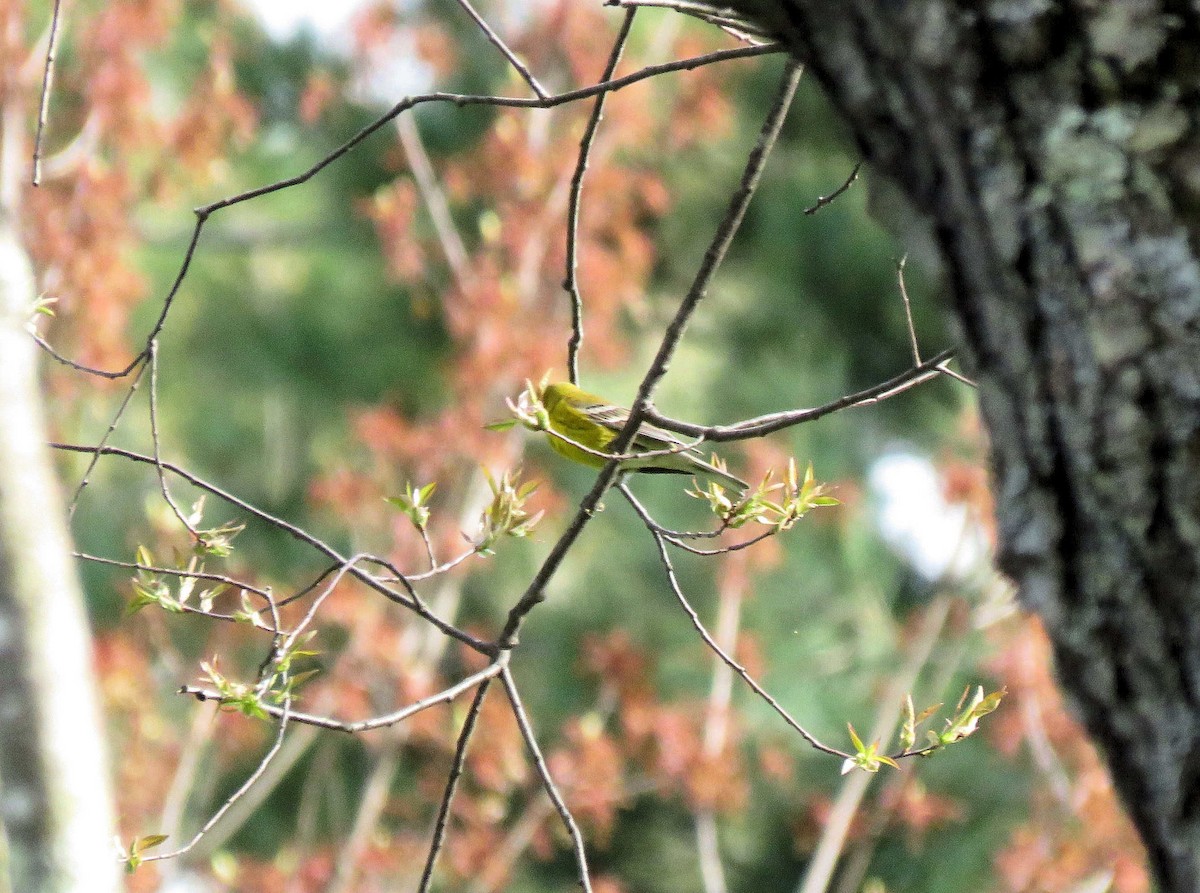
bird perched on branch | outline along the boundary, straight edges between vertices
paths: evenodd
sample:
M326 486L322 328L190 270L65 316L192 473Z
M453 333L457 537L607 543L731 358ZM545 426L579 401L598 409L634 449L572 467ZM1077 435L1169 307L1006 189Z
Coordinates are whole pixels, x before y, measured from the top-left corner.
M631 412L566 382L548 384L541 392L541 401L548 416L550 447L570 460L593 467L603 467L609 459L603 455L628 421ZM624 454L655 453L659 454L621 461L622 470L650 473L691 475L743 493L749 488L747 483L702 458L699 450L688 445L673 433L643 421ZM556 433L572 442L557 437Z

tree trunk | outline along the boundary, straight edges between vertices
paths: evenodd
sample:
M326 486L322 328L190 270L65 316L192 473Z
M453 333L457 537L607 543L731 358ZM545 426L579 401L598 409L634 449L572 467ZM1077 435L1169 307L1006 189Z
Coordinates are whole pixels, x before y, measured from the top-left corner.
M1024 604L1041 615L1053 639L1060 678L1107 757L1115 782L1147 846L1152 868L1164 892L1200 890L1200 482L1200 96L1200 5L1179 0L738 0L742 13L781 34L820 82L853 131L867 164L897 186L927 221L951 291L969 367L977 379L988 431L1000 529L1000 566L1018 582Z
M48 451L36 375L36 346L24 327L36 297L29 261L15 231L19 176L28 169L20 116L9 106L0 127L0 818L7 844L7 860L0 855L0 873L7 871L10 893L113 893L120 885L102 727L97 707L92 672L92 644L61 502Z

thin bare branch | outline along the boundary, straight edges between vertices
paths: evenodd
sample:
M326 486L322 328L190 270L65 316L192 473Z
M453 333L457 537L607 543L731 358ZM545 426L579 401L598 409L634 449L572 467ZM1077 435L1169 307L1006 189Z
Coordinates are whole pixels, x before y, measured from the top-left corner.
M906 285L905 274L907 255L903 255L896 263L896 271L899 290L903 301L906 323L911 345L914 365L921 366L921 360L918 340L915 328L910 300Z
M40 185L43 141L48 114L54 76L59 34L61 29L60 20L62 0L54 0L52 10L42 82L32 162L32 184L35 188Z
M97 444L90 460L71 498L68 511L69 515L73 515L83 491L90 484L90 475L95 468L101 455L100 451L108 442L114 433L119 422L130 403L139 385L147 366L145 362L138 366L137 371L116 412L110 421L107 429Z
M596 97L588 123L581 139L577 162L570 186L566 242L566 274L563 286L571 299L572 333L568 343L568 371L570 383L579 384L578 356L584 338L583 303L577 282L579 213L583 181L594 139L603 115L607 93L601 93ZM601 81L611 80L622 55L632 28L636 10L631 8L627 10L609 56Z
M618 488L646 526L655 542L660 560L673 593L706 645L723 661L761 698L816 750L845 759L850 755L823 743L803 726L735 660L715 641L684 594L680 585L663 536L655 530L649 514L626 486L620 485Z
M814 408L799 409L764 415L730 425L716 426L702 426L666 417L651 408L645 412L646 420L677 433L699 437L711 442L733 441L759 437L849 408L874 404L897 395L927 380L948 372L943 365L954 356L954 350L945 350L918 366L913 367L889 380Z
M833 192L826 196L819 196L817 202L813 205L805 209L804 213L810 216L814 214L831 203L848 190L857 179L862 164L862 160L854 165L850 174L844 182Z
M187 844L171 852L154 855L142 856L142 862L150 862L176 858L187 853L195 847L205 835L247 791L249 791L263 774L282 746L289 725L291 699L289 695L285 700L283 706L275 709L280 720L278 731L272 745L252 772L238 789L232 793L196 833Z
M788 60L774 100L760 131L756 144L749 153L739 186L732 196L690 288L665 332L658 350L643 379L626 425L611 446L612 453L621 453L632 440L643 417L654 390L665 374L677 347L693 314L705 296L712 279L730 247L759 182L768 156L781 130L803 72L803 65L793 60Z
M549 771L536 739L532 726L508 667L505 666L500 676L525 743L533 759L544 789L554 805L571 839L575 853L579 883L585 893L591 893L591 883L585 846L582 835L574 819Z
M362 562L371 560L371 556L364 553L360 553L347 558L313 601L303 617L296 625L276 647L276 653L281 657L285 654L295 645L299 638L311 623L325 600L329 597L343 578Z
M719 51L687 59L646 67L625 77L543 98L510 97L436 92L403 99L303 172L260 187L244 191L195 209L196 221L179 270L166 296L156 321L147 335L144 349L122 369L111 371L91 367L73 360L60 353L37 334L32 336L37 344L55 360L75 370L110 379L124 378L148 356L150 341L159 335L193 259L202 230L213 213L228 207L305 183L325 168L344 156L398 116L420 104L442 102L458 106L479 105L519 108L550 108L617 90L641 81L674 71L682 71L729 60L754 57L785 52L782 44L772 44Z
M958 372L949 368L946 362L938 365L938 370L949 377L956 380L965 385L975 390L978 386L973 380Z
M679 538L664 534L664 538L672 545L684 551L698 556L709 557L740 551L750 547L778 533L772 528L749 539L712 549L702 549L691 545Z
M491 680L487 679L481 683L469 708L458 737L450 771L448 775L434 825L433 834L417 893L425 893L429 890L437 858L444 844L452 804L465 764L467 750L473 735ZM507 663L507 651L500 661Z
M391 713L363 720L345 721L330 717L290 710L288 714L290 721L354 734L394 725L416 714L436 705L450 702L466 691L486 680L493 678L501 672L503 664L496 662L469 676L454 685ZM216 701L221 704L227 699L217 690L194 686L181 686L177 693L191 696L201 701ZM284 714L282 708L268 703L259 703L260 708L269 715L280 717Z
M458 2L483 32L487 38L505 57L538 97L544 100L549 96L527 67L490 26L477 12L468 0L458 0Z

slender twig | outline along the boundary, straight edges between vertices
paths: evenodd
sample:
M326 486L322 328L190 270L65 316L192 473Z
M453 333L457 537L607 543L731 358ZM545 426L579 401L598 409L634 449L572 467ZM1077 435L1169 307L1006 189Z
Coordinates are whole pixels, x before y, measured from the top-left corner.
M571 300L572 333L568 343L568 371L570 383L579 384L578 355L584 338L583 315L583 303L577 280L579 214L583 180L595 135L603 116L606 92L597 96L580 144L576 167L571 180L566 235L566 273L563 285ZM609 56L601 81L611 80L625 48L637 10L631 8L627 10Z
M201 537L196 529L178 506L171 494L166 478L160 453L160 438L158 424L157 397L158 383L157 338L151 338L147 362L150 368L149 411L153 457L162 496L177 518L194 540L200 541Z
M505 666L500 675L524 741L531 755L545 791L553 803L572 841L579 877L579 884L586 893L591 893L591 883L583 837L550 772L542 754L530 721L509 669Z
M293 722L354 734L394 725L416 714L436 705L450 702L466 691L501 672L502 664L496 662L465 678L454 685L391 713L356 721L344 721L330 717L296 711L289 711L289 719ZM219 691L195 686L183 686L178 689L179 694L189 695L201 701L216 701L222 704L226 699ZM277 717L283 715L282 708L268 703L260 703L259 707L268 714Z
M505 57L538 97L542 99L548 99L549 95L532 74L528 68L479 14L467 0L458 0L458 2L483 32L487 38Z
M397 575L395 580L405 587L406 592L402 593L389 588L376 577L356 567L347 572L353 577L388 599L409 609L447 635L467 645L478 652L490 656L496 653L496 646L479 639L436 616L423 604L405 576L383 559L371 556L370 561L386 567ZM266 512L185 470L169 462L162 462L161 467L203 490L256 518L283 531L334 561L340 568L348 559L322 540L293 524ZM103 455L117 456L140 463L155 464L155 458L117 447L107 446L98 451ZM97 449L91 446L51 442L50 448L71 452L93 452ZM322 574L321 579L334 571L330 570Z
M341 158L401 114L421 104L443 102L458 106L481 105L517 108L551 108L617 90L668 72L690 70L707 65L735 59L756 57L784 52L785 48L780 42L763 45L718 51L691 58L646 67L624 77L542 98L512 97L436 92L403 99L301 173L263 186L244 191L195 209L196 221L180 267L156 320L147 336L143 350L124 368L113 371L94 368L73 360L60 353L37 334L32 336L37 344L55 360L75 370L110 379L124 378L148 356L150 341L160 333L193 259L204 226L213 213L228 207L305 183L325 168Z
M203 227L209 215L199 208L196 212L197 218L179 270L166 296L157 318L146 338L145 347L122 369L111 371L88 366L71 359L55 350L50 344L35 333L33 339L47 354L60 363L78 371L95 376L114 380L125 377L145 362L149 355L150 344L161 332L174 301L191 265Z
M937 366L940 372L955 380L975 390L978 387L975 381L960 373L949 368L945 361Z
M40 185L43 142L44 133L47 121L56 60L62 0L54 0L52 11L41 90L32 162L32 184L35 188Z
M335 572L343 565L339 562L329 566L323 570L314 578L312 582L302 588L291 595L277 601L276 604L280 607L286 606L305 597L310 593L318 588L326 577Z
M299 638L311 623L325 600L330 596L342 579L356 567L359 563L370 559L369 555L358 553L346 559L325 585L309 607L305 614L279 645L276 650L281 657L296 644Z
M707 646L725 663L792 728L814 748L825 753L847 759L850 755L823 743L803 726L732 657L714 640L681 588L663 536L655 530L649 514L628 488L620 485L618 488L646 526L654 540L672 592L688 616L692 624Z
M844 182L833 192L826 196L819 196L817 202L804 210L805 215L813 215L822 208L830 204L841 195L847 191L856 180L863 162L859 161L854 166L850 174Z
M945 350L928 360L888 380L813 408L799 409L764 415L730 425L716 426L702 426L666 417L651 408L645 412L646 420L679 434L702 437L711 442L723 442L755 438L820 418L847 408L874 404L897 395L925 381L947 372L942 366L955 355L953 350Z
M275 708L280 719L278 732L271 747L259 762L255 769L237 790L227 798L224 802L195 834L187 844L171 852L154 855L142 856L142 861L147 862L173 859L185 854L198 844L204 836L225 814L261 777L281 747L289 724L291 699L288 695L281 707Z
M418 582L429 579L442 574L458 566L468 559L479 554L477 550L472 548L461 553L457 556L433 567L428 571L405 575L410 582Z
M743 541L712 549L702 549L685 542L689 539L712 539L720 536L729 531L729 521L723 520L715 530L698 532L672 530L660 524L647 514L646 521L653 530L662 535L673 546L695 555L708 557L736 552L750 547L779 532L773 528Z
M713 549L702 549L692 546L678 538L663 534L665 539L672 545L682 550L695 555L706 557L732 553L746 549L778 533L772 528L749 539Z
M71 498L68 511L69 515L73 515L83 491L90 484L90 476L97 464L101 454L99 450L105 446L114 433L119 422L130 403L139 385L148 364L143 363L138 366L137 371L116 412L110 421L107 429L97 444L90 460Z
M452 804L465 764L467 750L492 679L481 682L469 708L458 736L451 767L447 777L437 815L434 824L434 829L417 893L425 893L429 890L437 858L444 844ZM507 664L507 652L500 660Z
M272 592L226 575L200 571L190 571L182 569L162 567L108 558L77 551L72 553L73 557L95 563L167 576L202 580L224 584L229 587L254 593L270 604L273 599ZM197 610L196 612L219 619L232 619L232 615L225 615ZM274 632L276 631L263 624L260 628Z
M919 367L922 363L920 355L919 345L913 318L910 298L907 290L905 276L905 269L907 261L907 255L903 255L896 263L896 271L899 290L902 298L907 328L910 339L914 364Z
M191 853L189 861L195 864L204 861L223 848L228 841L257 814L258 809L274 791L292 778L291 772L316 741L321 731L313 727L292 725L286 740L280 750L255 786L230 809L221 822L204 837ZM205 777L201 783L210 788L215 786ZM213 778L220 779L220 773L209 773Z
M433 544L426 526L423 525L419 527L419 533L426 551L426 556L430 565L430 570L425 573L433 574L437 571L438 565Z

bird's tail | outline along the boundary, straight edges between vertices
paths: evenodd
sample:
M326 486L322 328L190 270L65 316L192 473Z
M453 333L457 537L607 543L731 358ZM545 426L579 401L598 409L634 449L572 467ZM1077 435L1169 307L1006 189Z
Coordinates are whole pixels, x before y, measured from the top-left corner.
M737 491L739 494L744 493L749 489L748 483L733 475L707 462L698 461L698 467L695 472L696 476L705 478L729 489Z

